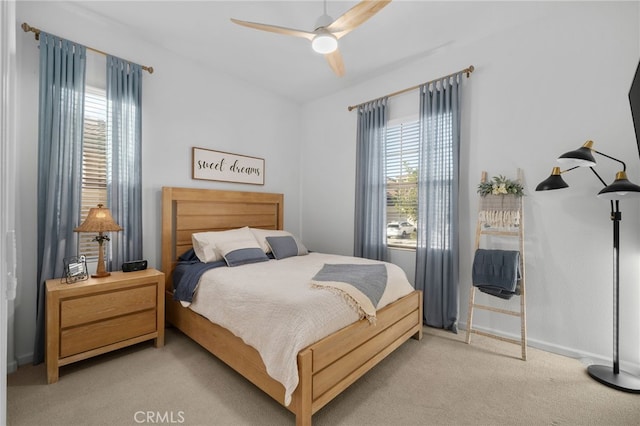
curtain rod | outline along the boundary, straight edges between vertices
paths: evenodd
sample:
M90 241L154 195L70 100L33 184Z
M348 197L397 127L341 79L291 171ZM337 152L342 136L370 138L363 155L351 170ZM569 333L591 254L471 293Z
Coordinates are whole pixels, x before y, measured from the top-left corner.
M460 73L466 73L469 79L470 75L475 69L473 65L470 65L469 67L455 73L450 74L424 83L400 90L392 93L372 100L348 107L348 110L351 111L356 108L369 102L386 97L391 97L408 92L409 91L416 89L424 85L432 83L437 81L443 79L454 76Z
M21 26L24 32L33 32L36 40L39 40L41 30L37 28L31 26L25 22ZM91 47L85 46L87 50L89 50L107 57L108 53ZM154 71L153 67L141 66L142 69L149 72L151 75Z

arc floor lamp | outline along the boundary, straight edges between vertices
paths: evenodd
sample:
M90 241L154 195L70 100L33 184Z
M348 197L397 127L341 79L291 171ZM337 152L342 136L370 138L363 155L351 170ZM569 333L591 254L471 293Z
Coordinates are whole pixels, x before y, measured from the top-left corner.
M619 224L622 217L618 202L622 199L640 196L640 186L634 184L629 181L626 174L626 167L625 162L593 149L593 141L587 141L581 148L565 153L558 158L559 163L569 168L561 172L560 167L554 167L551 176L543 181L536 187L536 191L552 190L564 188L570 186L562 179L561 174L581 167L588 167L605 187L598 194L599 198L610 200L611 208L611 219L613 223L613 286L614 290L613 297L614 308L613 329L614 336L613 359L613 366L597 365L590 365L587 370L589 375L596 380L608 386L627 392L640 393L640 378L620 370L619 365L619 263L620 241ZM593 167L597 164L592 153L597 154L618 162L622 164L623 170L617 173L615 181L608 186Z

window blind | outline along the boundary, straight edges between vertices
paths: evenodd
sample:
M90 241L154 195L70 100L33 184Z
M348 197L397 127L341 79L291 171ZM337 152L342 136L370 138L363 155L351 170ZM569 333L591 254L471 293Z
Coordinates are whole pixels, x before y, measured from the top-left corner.
M420 127L419 121L411 121L388 127L385 142L385 168L387 203L387 223L398 222L409 222L415 225L417 217L417 175L418 171ZM389 240L390 245L400 244L415 247L415 235L408 241L398 242Z
M86 218L90 208L94 208L99 204L107 205L108 153L106 115L106 94L104 90L86 86L85 95L83 141L82 178L81 215L81 223ZM88 260L97 258L99 245L93 241L95 234L85 233L80 233L79 247L80 253L85 255Z

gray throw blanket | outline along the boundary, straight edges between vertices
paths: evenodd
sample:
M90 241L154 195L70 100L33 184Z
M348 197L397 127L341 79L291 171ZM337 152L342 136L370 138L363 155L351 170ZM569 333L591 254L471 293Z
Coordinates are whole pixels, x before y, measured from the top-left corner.
M520 251L496 250L478 249L475 254L473 263L472 280L473 285L484 292L505 299L509 299L514 295L520 295L520 290L518 284L520 277Z
M385 264L325 264L321 270L312 278L311 285L315 288L325 288L340 294L360 314L361 318L366 317L371 323L375 322L376 308L387 286L387 270Z

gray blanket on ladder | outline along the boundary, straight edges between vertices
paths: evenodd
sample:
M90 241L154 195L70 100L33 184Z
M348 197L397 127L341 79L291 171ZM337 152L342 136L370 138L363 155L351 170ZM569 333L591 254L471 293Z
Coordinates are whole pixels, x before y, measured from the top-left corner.
M514 295L520 295L520 290L519 281L521 277L520 274L520 251L478 249L475 254L473 263L472 278L473 285L483 292L505 299L509 299Z

